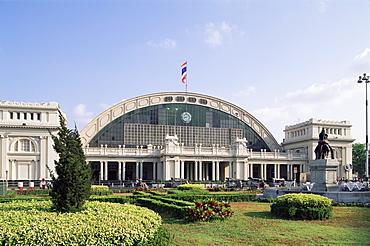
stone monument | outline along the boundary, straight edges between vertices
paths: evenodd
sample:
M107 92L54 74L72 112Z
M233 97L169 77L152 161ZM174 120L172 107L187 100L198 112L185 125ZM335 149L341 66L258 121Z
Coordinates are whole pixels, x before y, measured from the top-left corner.
M310 164L311 171L310 176L310 182L315 184L312 189L312 191L338 191L339 187L336 183L337 176L337 172L339 164L338 160L334 158L333 150L329 144L328 136L323 129L319 135L319 139L317 147L315 149L316 159L311 161Z

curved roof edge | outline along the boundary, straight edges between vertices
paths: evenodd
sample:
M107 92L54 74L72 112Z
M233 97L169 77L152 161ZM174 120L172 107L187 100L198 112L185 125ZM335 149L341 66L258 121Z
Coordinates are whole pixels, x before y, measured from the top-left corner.
M252 115L243 109L231 103L221 99L201 94L187 92L165 92L161 93L156 93L140 96L126 100L115 105L106 110L99 115L87 124L80 133L80 137L83 145L85 145L102 129L117 118L125 114L138 109L150 106L171 103L181 103L194 104L202 106L205 106L216 109L229 114L241 120L249 126L263 139L270 149L271 151L276 150L281 150L280 146L274 137L264 125ZM174 102L168 102L164 101L164 97L172 97L174 98ZM185 101L181 102L175 100L177 96L185 97ZM196 102L190 102L186 99L190 97L197 98ZM199 99L204 99L205 101L199 102Z

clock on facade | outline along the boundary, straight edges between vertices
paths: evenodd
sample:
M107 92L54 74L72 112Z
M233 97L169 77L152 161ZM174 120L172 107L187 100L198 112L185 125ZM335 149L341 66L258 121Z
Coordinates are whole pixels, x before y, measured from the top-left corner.
M181 114L181 118L184 123L190 123L191 119L191 114L188 112L184 112Z

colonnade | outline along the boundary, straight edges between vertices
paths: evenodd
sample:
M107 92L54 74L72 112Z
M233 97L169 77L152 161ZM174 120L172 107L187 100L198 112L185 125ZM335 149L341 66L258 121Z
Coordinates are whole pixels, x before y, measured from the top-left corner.
M246 161L232 161L190 160L192 161L173 159L175 160L155 161L147 161L142 160L134 161L100 161L99 172L99 176L100 180L125 180L129 179L134 180L138 179L155 180L186 179L195 181L210 180L224 180L227 178L246 180L250 177L261 178L266 180L274 178L283 178L287 180L294 180L296 172L305 172L305 165L301 164L288 164L254 163L250 163ZM113 169L108 167L109 163L115 165ZM109 177L109 171L113 171L113 177Z

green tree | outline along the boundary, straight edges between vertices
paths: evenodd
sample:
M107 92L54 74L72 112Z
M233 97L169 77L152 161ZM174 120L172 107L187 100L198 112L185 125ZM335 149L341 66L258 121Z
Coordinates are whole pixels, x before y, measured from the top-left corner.
M83 152L80 138L76 126L74 130L67 129L64 116L59 112L60 125L58 133L58 136L52 136L54 143L54 148L59 156L59 160L55 162L55 169L57 176L56 178L52 173L53 185L53 189L51 192L51 199L57 212L76 212L81 211L82 207L87 199L89 198L91 190L91 166L86 162L86 158Z
M364 176L365 172L366 154L365 144L357 143L356 143L352 145L352 156L353 172L358 172L359 176L362 177Z

